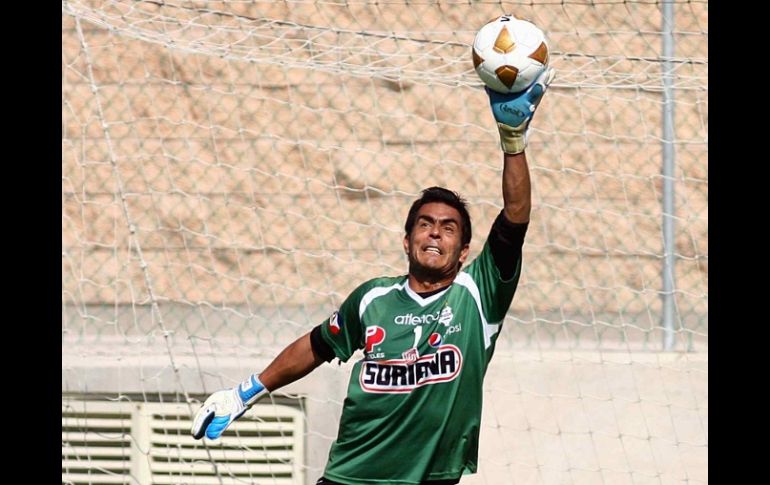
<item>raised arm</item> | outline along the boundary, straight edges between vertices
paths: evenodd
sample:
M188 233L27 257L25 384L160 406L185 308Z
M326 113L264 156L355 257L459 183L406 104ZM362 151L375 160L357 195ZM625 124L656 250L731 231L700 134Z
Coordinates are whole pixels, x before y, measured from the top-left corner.
M504 153L504 164L502 182L502 188L505 216L510 222L519 223L524 223L529 221L531 209L531 189L529 169L525 152L523 150L521 153L515 154Z
M502 184L505 217L511 222L524 223L529 221L531 206L531 189L529 171L525 151L527 143L527 130L537 107L554 75L553 69L547 69L529 88L520 93L502 94L487 89L493 114L497 123L504 157Z

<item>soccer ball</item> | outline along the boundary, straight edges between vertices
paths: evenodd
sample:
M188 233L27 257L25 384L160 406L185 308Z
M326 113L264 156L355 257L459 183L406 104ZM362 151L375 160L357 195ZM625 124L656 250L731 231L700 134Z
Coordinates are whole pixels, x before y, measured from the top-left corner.
M519 19L512 15L503 15L490 21L479 30L474 40L472 48L472 57L475 70L481 79L490 89L502 93L516 93L524 90L548 67L549 52L544 33L536 26L528 21Z

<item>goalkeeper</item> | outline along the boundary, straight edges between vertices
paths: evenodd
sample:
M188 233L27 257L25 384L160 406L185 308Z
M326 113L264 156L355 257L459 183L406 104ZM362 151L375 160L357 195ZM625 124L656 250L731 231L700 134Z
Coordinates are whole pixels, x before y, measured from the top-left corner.
M403 246L409 263L407 276L375 278L358 286L328 319L284 349L261 373L254 374L237 387L212 393L194 417L192 431L193 438L217 439L234 420L265 395L304 376L323 363L335 358L346 362L360 348L365 356L353 366L336 441L332 444L326 468L317 484L415 484L447 485L458 483L462 474L476 473L482 403L482 383L505 315L511 303L520 276L522 247L531 211L530 177L525 152L528 126L554 72L548 69L525 92L503 95L486 89L500 135L503 157L502 191L504 207L494 222L481 253L466 266L471 238L471 221L464 200L454 192L438 187L426 188L407 213Z

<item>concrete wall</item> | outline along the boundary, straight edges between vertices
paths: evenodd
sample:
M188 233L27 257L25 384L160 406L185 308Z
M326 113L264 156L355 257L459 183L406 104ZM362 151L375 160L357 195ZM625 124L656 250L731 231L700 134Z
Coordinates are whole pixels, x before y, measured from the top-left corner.
M535 351L497 352L485 378L479 473L462 479L461 484L495 485L504 484L645 484L708 483L708 353L603 352L599 351ZM232 350L217 357L197 359L190 355L175 355L176 374L163 354L153 352L163 346L145 347L143 358L117 358L107 347L89 346L87 356L74 345L65 348L63 358L62 389L111 394L186 392L195 396L234 384L269 363L270 356L247 349ZM345 395L351 365L325 364L309 376L281 390L281 394L303 397L307 421L307 485L322 473L332 440L336 437L342 401Z

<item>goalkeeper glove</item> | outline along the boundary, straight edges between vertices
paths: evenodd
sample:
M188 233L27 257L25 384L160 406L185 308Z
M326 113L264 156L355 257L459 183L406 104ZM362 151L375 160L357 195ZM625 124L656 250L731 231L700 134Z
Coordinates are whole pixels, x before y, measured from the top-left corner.
M548 86L554 78L554 69L548 68L525 90L517 93L505 94L497 92L485 87L490 100L491 108L499 130L502 150L509 154L515 154L523 152L527 143L527 129L537 107Z
M200 439L205 435L210 439L217 439L231 423L244 414L248 409L268 392L256 374L234 388L218 391L209 396L197 412L193 420L191 432L195 439Z

